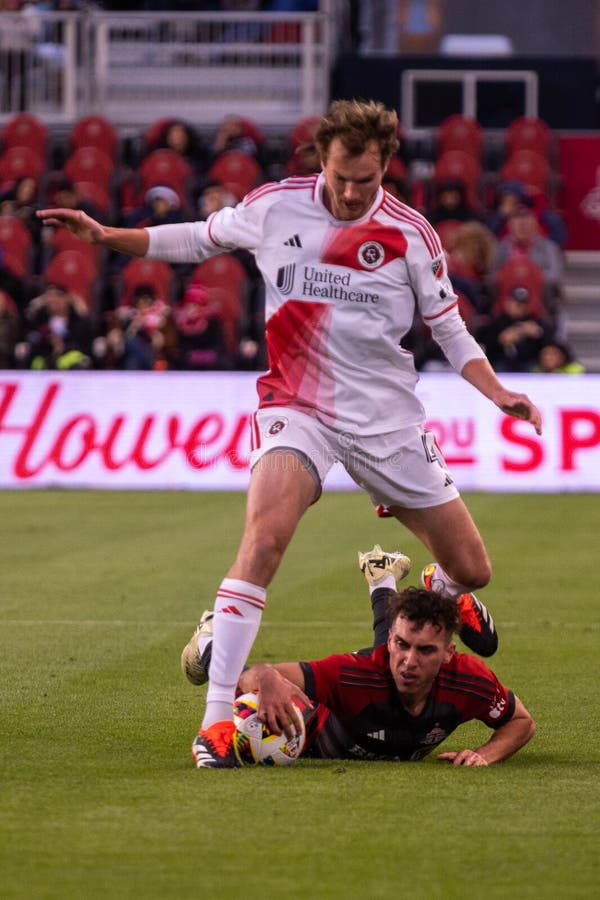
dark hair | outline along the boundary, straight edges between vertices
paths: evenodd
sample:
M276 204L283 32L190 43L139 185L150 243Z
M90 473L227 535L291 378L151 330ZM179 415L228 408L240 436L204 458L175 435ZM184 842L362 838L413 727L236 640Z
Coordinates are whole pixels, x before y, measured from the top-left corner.
M437 592L418 587L410 586L402 591L390 593L388 600L388 618L391 625L400 616L404 617L419 630L429 623L450 634L457 630L460 622L459 612L455 600L444 596Z
M339 138L347 152L352 156L358 156L364 153L370 143L376 143L380 151L382 164L385 165L398 148L398 120L396 112L388 109L381 103L373 101L345 100L337 100L332 102L315 135L315 142L323 160L326 161L331 143L335 138Z

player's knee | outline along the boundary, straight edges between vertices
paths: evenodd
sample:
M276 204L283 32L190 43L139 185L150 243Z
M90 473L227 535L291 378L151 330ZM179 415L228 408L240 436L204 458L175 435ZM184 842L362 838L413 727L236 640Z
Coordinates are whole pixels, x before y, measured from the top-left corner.
M453 571L448 572L451 578L458 584L462 585L471 591L475 591L483 588L488 584L491 579L492 573L491 565L488 559L479 560L467 559L457 564Z

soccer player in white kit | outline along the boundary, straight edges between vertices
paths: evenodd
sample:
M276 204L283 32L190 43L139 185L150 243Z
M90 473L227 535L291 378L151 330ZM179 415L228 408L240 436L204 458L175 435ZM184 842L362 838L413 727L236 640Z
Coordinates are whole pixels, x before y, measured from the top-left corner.
M316 136L323 172L263 185L247 195L239 205L213 213L207 221L134 229L103 227L81 211L49 209L38 213L46 224L67 227L83 240L130 254L174 262L198 262L215 254L243 247L254 253L265 283L268 372L258 378L259 407L252 420L252 453L245 528L235 561L217 591L214 609L211 668L205 715L192 749L196 767L231 767L237 765L232 745L232 703L236 685L258 631L269 584L305 510L318 499L326 473L337 459L378 506L413 531L437 561L423 572L424 583L466 604L464 641L475 614L495 641L495 631L485 608L470 592L489 582L492 570L484 544L431 436L424 431L425 412L415 393L417 378L412 357L399 343L412 325L415 303L454 369L505 413L528 420L541 434L541 414L526 395L505 390L461 319L439 239L424 217L388 194L380 187L388 162L397 148L397 115L376 102L333 101Z

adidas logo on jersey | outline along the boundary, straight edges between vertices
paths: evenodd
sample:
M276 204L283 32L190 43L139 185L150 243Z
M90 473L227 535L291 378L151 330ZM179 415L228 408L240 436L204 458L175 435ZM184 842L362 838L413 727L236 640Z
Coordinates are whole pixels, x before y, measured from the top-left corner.
M284 241L284 245L288 246L292 246L302 248L301 239L297 233L290 238Z

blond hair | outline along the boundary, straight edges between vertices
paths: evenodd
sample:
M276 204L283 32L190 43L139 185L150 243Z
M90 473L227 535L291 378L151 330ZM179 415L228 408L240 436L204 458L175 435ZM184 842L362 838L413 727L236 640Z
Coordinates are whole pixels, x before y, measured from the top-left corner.
M381 103L375 101L337 100L332 102L327 113L323 118L316 132L315 141L322 160L326 162L331 143L335 138L339 138L346 151L352 156L358 156L364 153L371 143L375 143L379 147L382 164L386 165L399 146L398 137L398 118L396 112L387 108Z

